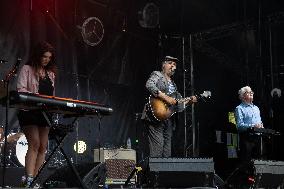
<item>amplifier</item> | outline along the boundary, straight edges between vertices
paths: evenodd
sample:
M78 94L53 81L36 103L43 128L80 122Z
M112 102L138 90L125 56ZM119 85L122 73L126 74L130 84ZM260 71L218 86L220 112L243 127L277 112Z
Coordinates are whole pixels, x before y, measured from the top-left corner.
M213 158L149 158L149 170L148 181L149 187L209 187L213 186L214 172L214 165Z
M136 151L132 149L125 149L121 148L117 149L108 149L100 148L100 150L98 149L94 149L94 162L105 162L105 160L110 159L122 159L133 160L136 164Z
M107 174L106 180L106 184L124 184L128 177L136 166L136 151L132 149L105 149L101 148L100 151L97 149L94 150L94 161L97 162L105 162ZM134 183L136 179L132 178L129 183Z

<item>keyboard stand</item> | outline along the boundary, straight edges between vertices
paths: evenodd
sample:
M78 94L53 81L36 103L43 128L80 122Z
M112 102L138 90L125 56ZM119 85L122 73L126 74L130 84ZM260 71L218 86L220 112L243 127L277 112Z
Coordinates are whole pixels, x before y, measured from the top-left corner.
M67 164L74 174L79 182L79 183L83 189L88 189L87 187L82 180L78 172L64 151L62 147L61 147L66 137L71 130L73 130L74 126L75 123L78 118L79 117L75 117L73 121L69 126L69 132L67 131L60 136L56 135L53 136L54 140L55 138L56 144L57 144L48 157L39 170L38 174L36 176L31 184L31 186L29 187L33 188L40 175L44 170L46 166L54 154L59 149L63 155L67 162ZM53 124L52 126L51 123L46 114L46 112L42 111L42 113L50 126L51 126L50 130L55 129ZM67 126L66 127L67 129Z

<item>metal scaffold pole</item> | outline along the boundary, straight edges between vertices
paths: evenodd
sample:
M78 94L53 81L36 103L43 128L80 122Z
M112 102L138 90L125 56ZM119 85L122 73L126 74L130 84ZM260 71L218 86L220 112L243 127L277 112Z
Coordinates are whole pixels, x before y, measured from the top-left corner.
M195 115L195 111L194 104L193 102L191 109L191 116L192 138L192 149L193 157L197 157L198 155L196 148L196 132ZM190 72L191 90L191 95L194 95L194 68L193 53L192 36L191 34L189 38L189 42L190 60Z

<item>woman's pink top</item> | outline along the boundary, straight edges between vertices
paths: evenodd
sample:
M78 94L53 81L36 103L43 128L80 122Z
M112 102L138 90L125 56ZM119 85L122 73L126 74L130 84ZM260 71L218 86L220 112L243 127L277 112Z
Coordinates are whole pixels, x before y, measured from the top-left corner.
M21 70L18 77L17 86L17 91L20 92L28 92L37 94L39 89L39 76L36 76L31 66L29 65L24 65ZM48 75L52 82L52 86L54 87L55 78L55 74L53 72L47 71ZM54 89L53 95L55 94L55 90Z

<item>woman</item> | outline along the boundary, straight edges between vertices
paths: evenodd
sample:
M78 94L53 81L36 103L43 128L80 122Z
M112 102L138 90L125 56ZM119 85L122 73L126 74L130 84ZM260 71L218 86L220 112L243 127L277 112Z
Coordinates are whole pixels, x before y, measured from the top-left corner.
M35 46L32 52L31 57L27 64L22 67L18 77L17 88L17 92L25 92L37 94L50 95L54 95L54 86L56 69L54 53L54 49L48 42L42 42ZM25 157L26 185L29 186L32 182L33 178L38 174L39 169L45 160L45 154L47 146L48 140L48 136L50 128L46 120L43 115L40 111L32 110L29 111L25 110L20 110L18 114L19 124L27 139L28 145L28 150Z

